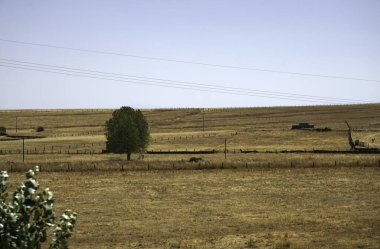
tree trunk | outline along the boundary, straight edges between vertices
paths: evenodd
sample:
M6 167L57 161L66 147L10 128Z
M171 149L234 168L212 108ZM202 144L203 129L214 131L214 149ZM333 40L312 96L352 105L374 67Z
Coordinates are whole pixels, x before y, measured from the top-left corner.
M129 151L127 154L127 160L130 161L131 159L131 153Z

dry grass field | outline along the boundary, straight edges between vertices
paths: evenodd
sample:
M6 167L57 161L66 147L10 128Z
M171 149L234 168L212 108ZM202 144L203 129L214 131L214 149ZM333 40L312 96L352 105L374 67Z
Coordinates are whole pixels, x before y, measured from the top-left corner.
M0 126L6 126L8 134L43 136L45 138L25 139L25 164L22 164L22 155L7 152L22 149L22 140L5 141L5 136L0 138L0 169L17 171L10 173L11 191L23 178L22 172L33 165L40 164L43 170L38 177L41 186L48 186L55 192L57 209L70 208L80 213L75 235L70 242L71 248L280 248L380 248L380 154L371 154L265 153L286 150L348 150L346 119L354 129L353 137L368 143L369 147L380 147L380 104L366 105L262 108L202 109L161 109L143 110L149 122L151 131L151 142L148 150L224 150L224 139L227 138L227 160L222 153L195 156L204 158L200 165L187 162L192 155L159 155L147 154L142 161L134 153L132 162L125 162L125 155L105 154L98 153L105 147L104 126L106 120L110 118L112 110L18 110L0 111ZM291 125L296 122L314 122L318 128L330 127L332 132L291 130ZM245 154L239 153L240 149L256 150L260 153ZM38 133L34 131L37 126L43 126L46 131Z
M224 139L227 138L227 148L231 159L235 160L242 158L249 161L261 160L274 156L242 155L233 156L233 152L244 150L256 150L260 152L288 150L348 150L347 127L344 123L346 119L354 129L354 139L359 139L367 143L369 147L380 147L380 103L370 105L330 106L255 108L207 109L161 109L143 110L150 124L151 136L151 143L147 150L224 150ZM29 154L38 151L39 155L26 155L26 162L37 163L49 161L61 162L94 161L94 155L83 155L83 153L100 153L105 147L104 124L111 116L112 110L13 110L8 111L0 111L0 126L7 126L7 132L12 135L31 135L46 136L46 138L25 140L25 148ZM298 130L291 130L291 125L296 122L313 122L319 128L330 127L332 132L322 132ZM22 140L4 141L4 137L0 137L0 151L13 150L22 150ZM21 155L1 155L2 159L17 162L23 160ZM145 160L167 160L169 156L153 155L146 155ZM222 154L205 157L213 161L225 158ZM114 158L119 156L99 155L96 160ZM171 156L169 160L182 160L189 157ZM45 131L37 133L34 129L39 126L45 127ZM348 160L356 161L357 156L345 155ZM56 153L42 155L43 151ZM16 118L18 130L16 134ZM316 155L308 155L305 157L313 157Z
M71 248L240 248L380 248L380 168L364 168L276 169L255 169L250 170L146 171L121 172L117 171L93 172L64 172L42 173L38 176L41 186L50 186L56 197L56 206L60 211L64 208L71 208L80 213L75 235L70 242ZM12 184L11 189L24 178L21 173L12 173L11 178Z

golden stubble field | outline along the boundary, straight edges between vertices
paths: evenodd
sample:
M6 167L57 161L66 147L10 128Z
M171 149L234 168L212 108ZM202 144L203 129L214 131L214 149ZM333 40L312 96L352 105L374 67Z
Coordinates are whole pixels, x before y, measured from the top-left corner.
M359 139L369 143L371 147L380 147L380 104L367 105L261 108L205 109L179 109L143 110L149 121L151 132L151 143L148 150L205 150L212 149L223 150L226 136L229 152L225 161L223 153L208 155L194 155L204 158L200 165L187 162L192 155L148 155L142 160L133 155L134 162L126 163L124 155L106 154L89 154L105 148L104 122L111 117L112 110L26 110L0 111L0 126L6 126L9 134L41 135L47 138L25 140L25 147L29 152L46 150L53 154L26 154L24 165L21 154L0 154L0 170L18 170L10 173L11 191L23 180L22 172L36 164L41 165L43 170L38 177L42 187L48 186L55 192L58 213L67 207L78 212L79 218L75 234L70 243L70 248L286 248L380 248L380 155L322 154L304 153L292 154L270 153L240 154L239 149L264 151L289 150L348 150L347 131L344 121L348 120L354 129L354 139ZM319 128L330 127L332 132L299 131L289 130L293 122L314 122ZM1 136L0 151L19 150L22 145L22 140L6 141ZM37 134L34 129L42 125L46 131ZM205 121L205 132L203 132L203 116ZM17 134L15 129L16 117L18 128ZM72 171L66 172L68 165ZM120 171L123 164L125 171ZM48 170L59 172L44 172Z
M143 110L149 123L151 132L151 140L148 150L217 150L223 153L224 147L224 139L227 138L228 159L237 160L241 158L245 161L267 161L273 158L288 161L289 157L299 158L301 155L249 154L251 155L233 154L241 150L256 150L260 152L288 150L348 150L347 126L343 123L347 120L353 128L353 137L367 143L369 147L380 147L380 104L364 105L291 107L255 108L199 109L149 109ZM92 153L100 153L105 147L104 124L111 117L112 109L99 109L81 110L0 110L0 126L5 126L10 135L31 135L46 136L46 138L25 140L26 163L60 162L65 163L100 161L109 161L122 156L101 154L96 156ZM20 153L22 146L22 140L4 141L5 137L0 137L0 167L5 167L4 162L11 161L18 163L22 162L22 154L9 154L9 150ZM296 122L313 122L319 128L329 127L333 131L325 132L291 130L291 125ZM365 161L369 164L373 164L379 157L374 156L340 155L338 161ZM188 160L189 156L145 155L145 160L156 161L169 160L173 161ZM209 162L223 161L225 157L221 154L204 156ZM317 157L319 161L330 161L330 155L319 156L307 154L300 157L307 158ZM43 126L46 130L39 133L34 130L39 126ZM138 155L131 155L136 160ZM18 129L16 134L16 120Z
M70 248L309 248L380 248L380 168L365 168L276 169L228 170L203 170L187 171L81 172L39 173L41 187L50 186L56 196L56 207L60 212L64 208L75 209L79 214L75 235L70 242ZM11 189L24 178L21 173L11 173Z

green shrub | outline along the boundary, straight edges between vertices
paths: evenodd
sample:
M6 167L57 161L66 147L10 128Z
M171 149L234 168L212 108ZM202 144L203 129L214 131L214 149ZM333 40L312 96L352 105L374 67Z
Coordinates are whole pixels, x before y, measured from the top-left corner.
M16 189L11 198L8 198L7 187L8 175L6 171L0 171L0 248L5 249L11 248L26 249L40 249L42 243L47 241L47 229L52 228L54 236L50 244L49 249L63 249L68 248L67 241L72 236L77 217L77 214L67 209L61 216L58 224L55 224L55 213L53 208L54 200L53 194L48 188L44 189L41 193L37 193L39 186L38 181L33 177L40 171L37 165L34 170L29 170L26 174L26 181Z
M5 134L6 134L6 128L2 126L0 126L0 135Z

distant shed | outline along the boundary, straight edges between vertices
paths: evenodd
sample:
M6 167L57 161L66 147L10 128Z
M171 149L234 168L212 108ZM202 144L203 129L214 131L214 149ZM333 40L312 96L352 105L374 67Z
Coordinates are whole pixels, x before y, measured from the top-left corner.
M292 124L292 129L312 129L316 126L312 123L296 123Z

